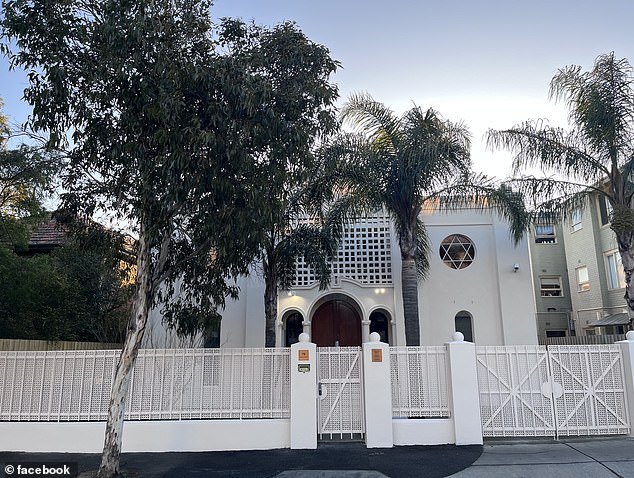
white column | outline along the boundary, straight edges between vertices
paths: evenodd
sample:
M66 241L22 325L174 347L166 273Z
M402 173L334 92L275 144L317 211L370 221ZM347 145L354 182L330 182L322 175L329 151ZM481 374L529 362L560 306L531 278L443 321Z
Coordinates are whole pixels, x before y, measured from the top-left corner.
M373 332L370 336L370 343L363 343L363 382L365 402L366 444L367 448L387 448L393 446L392 409L390 367L389 344L381 343L379 333Z
M315 344L309 342L309 335L303 332L299 337L299 342L291 345L291 368L290 372L291 388L291 408L290 435L291 449L317 449L317 376L316 367L317 361Z
M626 340L617 342L621 348L623 361L623 369L625 380L626 399L630 417L634 416L634 331L628 331L626 335ZM634 427L631 427L630 436L634 436Z
M445 344L448 355L450 398L454 423L456 445L483 444L476 363L475 344L464 341L463 333L457 332L453 336L454 340Z
M284 346L285 339L284 328L284 324L280 318L279 317L276 321L276 328L275 347L279 348Z
M370 324L371 324L370 320L362 320L362 343L365 343L370 341Z

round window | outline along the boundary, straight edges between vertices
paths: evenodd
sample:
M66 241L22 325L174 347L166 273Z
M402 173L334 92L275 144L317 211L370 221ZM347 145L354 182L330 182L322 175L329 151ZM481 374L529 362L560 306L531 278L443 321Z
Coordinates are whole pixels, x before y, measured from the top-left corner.
M441 260L449 267L453 269L463 269L469 266L475 258L475 248L473 242L466 236L458 234L454 234L445 238L441 243L439 252Z

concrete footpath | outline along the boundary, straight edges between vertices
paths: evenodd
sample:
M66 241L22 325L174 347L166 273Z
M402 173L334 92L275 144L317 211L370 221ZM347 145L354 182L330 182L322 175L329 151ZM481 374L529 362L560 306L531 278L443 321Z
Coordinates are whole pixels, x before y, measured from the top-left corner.
M590 477L595 478L634 477L634 438L606 438L552 441L508 442L487 443L483 446L411 446L386 449L367 449L362 443L346 442L320 444L317 450L280 450L224 452L176 453L123 453L121 464L122 475L129 478L144 477L166 477L185 478L189 477L318 478L399 478L413 477L432 478L450 476L458 478L534 477L545 478ZM75 462L79 464L80 478L92 477L101 457L93 454L57 454L0 452L0 463L13 462Z
M468 468L451 476L457 478L503 478L537 477L544 478L573 478L589 477L596 478L634 478L634 438L606 438L604 439L587 439L561 440L557 442L537 442L485 444L482 455Z

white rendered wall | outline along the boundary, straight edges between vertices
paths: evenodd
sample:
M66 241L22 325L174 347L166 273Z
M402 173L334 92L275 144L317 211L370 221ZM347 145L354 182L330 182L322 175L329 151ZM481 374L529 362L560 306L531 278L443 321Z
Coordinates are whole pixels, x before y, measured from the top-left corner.
M220 451L286 448L290 447L290 419L259 419L252 420L134 421L125 421L124 426L122 452L159 452ZM69 453L100 453L103 448L105 428L105 422L0 422L0 451L15 451Z
M430 271L427 279L419 283L419 312L421 316L421 345L439 345L455 331L455 314L464 310L473 315L473 333L475 342L480 345L532 344L537 342L532 281L528 247L525 239L516 248L508 234L508 226L490 214L464 210L455 213L424 215L431 246L430 257ZM438 252L442 240L452 234L462 234L471 239L475 247L475 261L465 269L452 269L443 263ZM516 263L520 264L520 270L515 274L512 267Z

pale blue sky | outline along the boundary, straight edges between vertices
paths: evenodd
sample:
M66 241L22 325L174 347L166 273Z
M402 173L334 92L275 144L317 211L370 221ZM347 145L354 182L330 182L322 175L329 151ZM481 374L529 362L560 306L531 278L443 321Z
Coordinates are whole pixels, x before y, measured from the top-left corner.
M508 174L510 162L508 153L492 154L484 150L482 137L487 128L504 128L529 118L548 118L555 124L565 125L565 113L562 106L549 102L547 97L549 81L558 68L576 63L588 69L598 54L614 51L619 58L625 57L634 62L634 36L632 29L634 2L627 0L535 0L531 1L493 0L382 1L332 0L217 0L212 12L214 17L231 16L270 26L285 20L294 20L312 40L327 46L343 67L333 79L339 86L342 104L352 91L366 91L400 113L414 102L423 107L433 107L448 119L465 121L472 133L474 169L487 174L502 177ZM26 83L24 74L8 74L6 60L0 60L0 94L5 100L5 112L15 122L23 122L30 110L19 101Z

